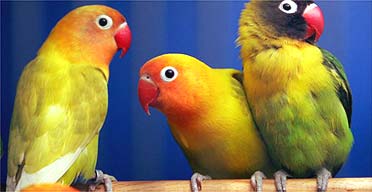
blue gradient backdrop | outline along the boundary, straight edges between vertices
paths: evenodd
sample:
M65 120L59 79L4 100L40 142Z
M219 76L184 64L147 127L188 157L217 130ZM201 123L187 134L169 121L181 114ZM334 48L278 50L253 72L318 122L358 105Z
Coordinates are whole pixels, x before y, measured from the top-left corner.
M127 55L121 60L117 54L111 64L111 74L109 84L109 108L107 118L101 133L97 168L115 176L120 180L181 179L187 179L192 173L185 158L172 137L164 116L152 109L152 115L148 118L142 110L138 101L136 89L139 69L144 62L157 55L170 52L179 52L192 55L214 67L227 67L241 69L239 50L234 42L237 37L237 25L240 12L244 5L243 1L224 2L203 1L197 2L175 1L85 2L35 2L21 1L7 2L1 1L1 136L7 151L9 124L11 117L17 82L23 68L35 55L38 49L56 22L69 11L79 6L89 4L105 4L117 9L125 15L133 33L132 46ZM371 19L372 1L319 1L325 15L325 31L318 44L335 54L343 63L353 91L353 111L352 128L355 138L355 143L348 160L337 176L342 177L372 176L372 170L371 87ZM1 183L5 184L7 152L1 160Z

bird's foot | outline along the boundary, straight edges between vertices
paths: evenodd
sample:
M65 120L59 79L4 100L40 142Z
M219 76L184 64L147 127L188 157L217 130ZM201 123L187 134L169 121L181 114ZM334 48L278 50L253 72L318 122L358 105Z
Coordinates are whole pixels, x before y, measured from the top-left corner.
M96 178L94 184L89 185L89 190L87 191L92 192L97 191L97 187L101 184L104 184L106 192L113 192L112 185L112 181L117 181L116 178L110 175L105 174L100 170L96 170Z
M262 192L263 190L263 179L266 179L266 177L263 172L259 171L256 171L251 177L251 184L254 189L258 192Z
M198 192L202 190L201 183L203 180L207 180L211 179L211 177L207 175L202 175L196 172L192 175L191 180L191 188L192 192Z
M290 175L283 170L280 170L276 172L275 171L274 176L276 188L278 192L286 192L286 178Z
M323 168L321 169L317 172L317 191L320 192L325 192L327 189L328 181L330 177L331 179L332 175L326 168Z

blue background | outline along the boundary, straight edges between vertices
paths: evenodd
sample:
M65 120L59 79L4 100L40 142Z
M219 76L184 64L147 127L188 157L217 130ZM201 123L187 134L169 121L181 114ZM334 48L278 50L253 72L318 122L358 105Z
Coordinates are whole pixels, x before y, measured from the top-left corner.
M185 158L170 134L165 117L154 109L150 118L143 113L137 98L137 89L138 71L143 63L155 56L170 52L179 52L192 55L214 67L227 67L241 69L238 49L236 43L239 13L244 6L244 1L222 2L205 1L197 2L130 1L132 2L94 2L101 4L105 4L117 9L125 15L133 33L132 46L127 55L122 60L116 55L110 66L109 95L109 106L108 115L101 133L97 168L115 176L120 180L188 179L192 173ZM356 140L348 161L337 176L342 177L372 176L371 89L371 44L371 19L372 1L346 2L318 1L325 15L325 31L318 44L335 54L343 63L353 91L353 109L352 130ZM7 149L9 123L11 117L17 82L23 68L34 56L51 29L60 18L72 9L93 2L7 2L1 1L1 136ZM1 161L1 184L6 182L6 151Z

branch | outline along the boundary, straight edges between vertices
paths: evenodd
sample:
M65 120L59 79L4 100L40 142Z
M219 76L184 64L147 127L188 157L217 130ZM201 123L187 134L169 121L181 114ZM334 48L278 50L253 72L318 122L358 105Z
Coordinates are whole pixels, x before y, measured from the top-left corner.
M115 192L142 191L153 191L159 192L163 191L182 192L190 192L190 182L187 180L166 180L162 181L137 181L113 182L113 188ZM372 191L372 178L333 178L329 180L328 188L327 192L333 192L335 191L340 192L345 191L349 192L364 191ZM224 192L228 191L233 192L248 192L253 191L250 184L250 180L244 179L240 179L238 180L209 180L203 181L202 186L202 192ZM290 192L296 191L307 192L307 191L316 192L316 179L287 179L287 191ZM270 192L275 192L275 187L273 179L268 179L264 181L263 186L263 190Z

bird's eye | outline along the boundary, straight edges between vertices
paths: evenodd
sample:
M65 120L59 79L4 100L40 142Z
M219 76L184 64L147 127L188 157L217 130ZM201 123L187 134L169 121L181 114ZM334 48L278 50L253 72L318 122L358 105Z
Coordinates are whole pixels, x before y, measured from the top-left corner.
M96 22L97 26L101 29L106 30L112 27L113 23L113 22L112 18L106 15L101 15L96 18Z
M164 68L163 68L160 73L161 79L166 82L170 82L177 78L178 74L178 72L174 67L168 66Z
M291 0L285 0L280 3L279 8L282 12L289 14L291 14L297 12L298 5L293 1Z

